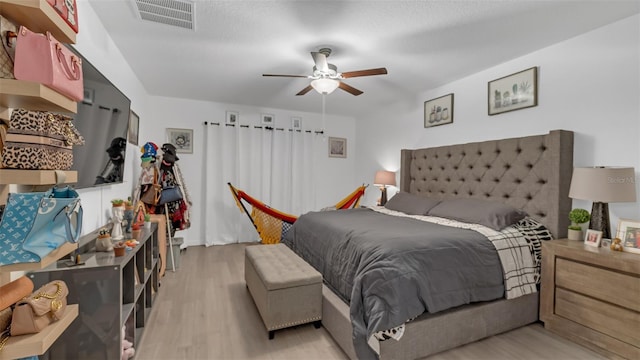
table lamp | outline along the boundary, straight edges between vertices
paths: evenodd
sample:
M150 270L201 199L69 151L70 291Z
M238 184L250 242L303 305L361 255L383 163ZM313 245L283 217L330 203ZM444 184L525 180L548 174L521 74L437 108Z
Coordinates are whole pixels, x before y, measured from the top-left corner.
M386 187L390 185L391 186L396 186L396 177L395 172L382 170L376 172L374 179L374 185L379 186L381 191L381 196L379 205L382 206L386 205L387 200Z
M583 167L581 168L574 168L569 193L570 198L593 201L589 228L603 232L603 238L611 239L610 221L609 218L608 203L613 202L636 202L635 172L633 167Z

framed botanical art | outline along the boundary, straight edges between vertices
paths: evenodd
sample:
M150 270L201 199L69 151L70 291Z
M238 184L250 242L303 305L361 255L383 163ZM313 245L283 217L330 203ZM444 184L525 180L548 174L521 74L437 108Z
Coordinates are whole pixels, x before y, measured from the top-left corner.
M328 143L328 147L329 157L343 158L347 158L347 139L345 138L329 137Z
M239 118L239 113L235 111L227 111L226 113L225 124L231 125L235 125L238 122Z
M492 81L488 82L488 115L494 115L525 108L537 106L538 102L537 67L533 67Z
M185 129L167 128L166 131L167 137L167 141L175 146L177 153L193 153L193 129Z
M626 252L631 252L640 254L640 221L637 221L625 219L620 219L616 235L618 238L622 240L623 250Z
M270 114L261 114L261 123L264 125L274 125L275 121L275 119L274 115Z
M424 102L424 128L453 123L454 94L453 93L429 100Z
M128 142L132 144L137 146L139 141L139 117L134 111L130 110L128 130Z
M294 130L301 130L302 128L302 118L300 117L291 117L291 128Z

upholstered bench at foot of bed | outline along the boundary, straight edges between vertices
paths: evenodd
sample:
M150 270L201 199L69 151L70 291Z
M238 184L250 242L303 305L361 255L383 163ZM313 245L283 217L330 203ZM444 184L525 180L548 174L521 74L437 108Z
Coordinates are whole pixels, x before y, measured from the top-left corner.
M269 333L269 339L273 339L275 330L302 324L313 322L316 328L320 328L322 316L322 275L283 244L250 246L245 249L245 282L266 327Z

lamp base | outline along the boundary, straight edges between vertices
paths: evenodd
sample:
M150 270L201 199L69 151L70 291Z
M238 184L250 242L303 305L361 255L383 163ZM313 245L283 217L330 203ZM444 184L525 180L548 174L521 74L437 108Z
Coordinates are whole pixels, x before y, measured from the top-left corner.
M589 228L595 230L602 231L603 233L602 238L611 239L610 222L608 206L608 203L597 202L593 202L592 207L590 223Z
M381 191L380 206L384 206L386 204L387 200L387 190L385 186L384 186L380 188Z

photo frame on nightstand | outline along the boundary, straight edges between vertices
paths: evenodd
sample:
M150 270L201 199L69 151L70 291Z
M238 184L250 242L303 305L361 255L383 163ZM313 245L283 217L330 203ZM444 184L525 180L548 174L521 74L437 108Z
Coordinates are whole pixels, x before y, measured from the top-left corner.
M631 220L627 219L620 219L618 225L616 233L616 237L622 240L623 250L626 252L630 252L640 254L640 221Z
M595 247L599 247L602 239L603 232L598 230L588 229L585 234L584 243L589 246Z

